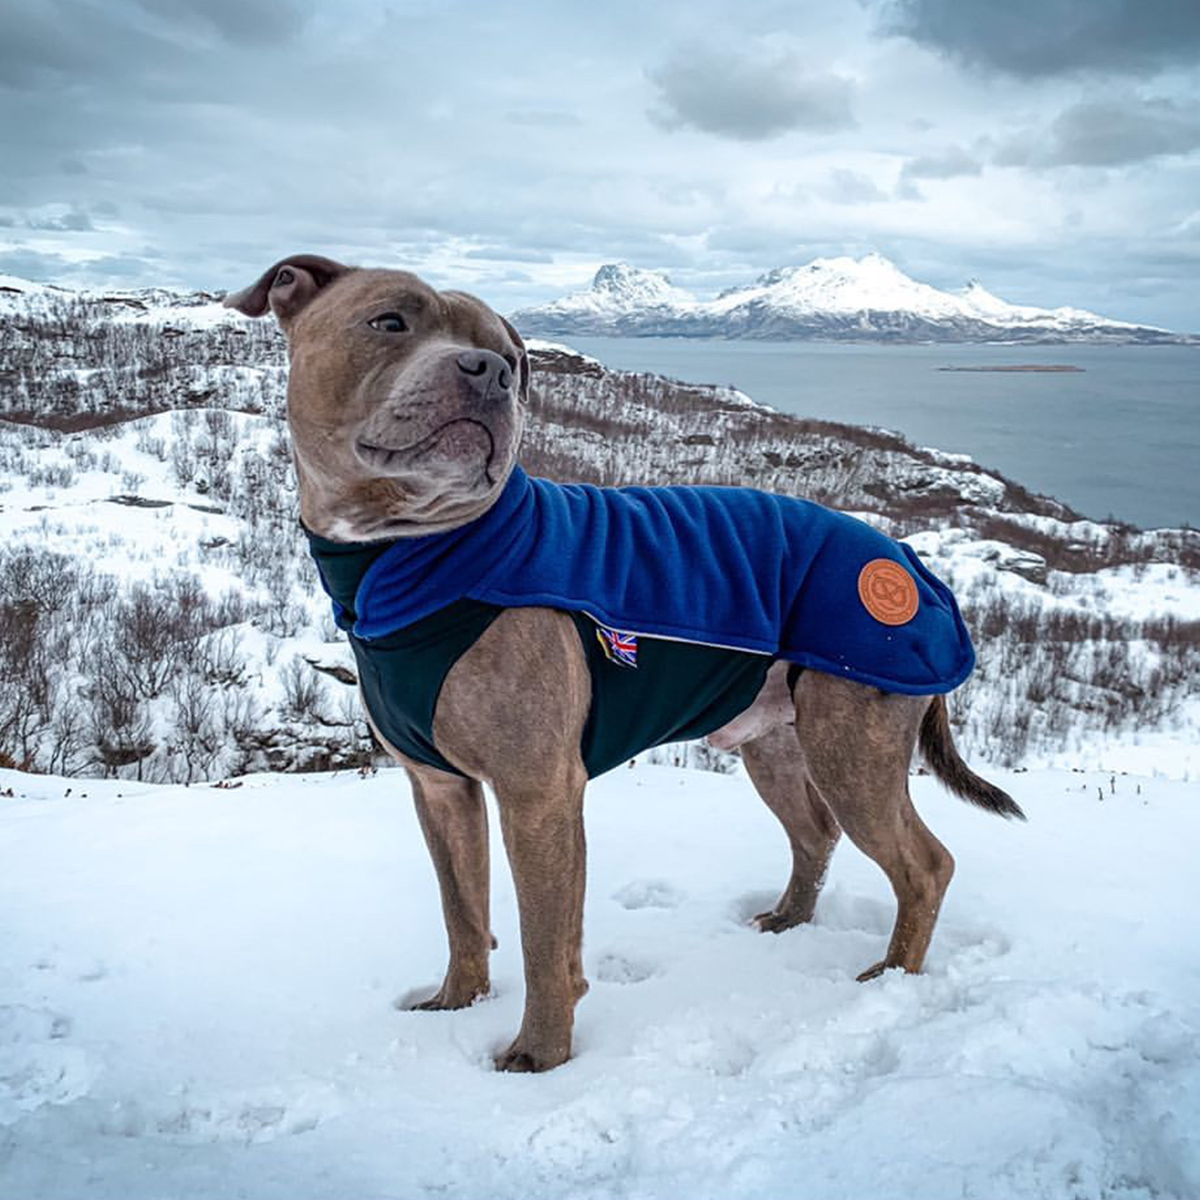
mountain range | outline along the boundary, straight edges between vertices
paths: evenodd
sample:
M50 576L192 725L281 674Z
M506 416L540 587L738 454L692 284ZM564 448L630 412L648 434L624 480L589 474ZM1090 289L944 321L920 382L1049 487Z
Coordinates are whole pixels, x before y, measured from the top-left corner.
M781 267L765 273L751 284L729 289L706 301L671 283L665 275L622 263L602 265L588 290L512 314L513 323L524 333L549 337L577 335L603 336L744 338L790 340L823 339L852 341L1060 343L1065 342L1158 343L1194 342L1195 338L1156 327L1115 320L1071 306L1051 309L1007 303L974 280L958 291L945 291L912 279L882 255L869 254L859 260L849 257L818 258L803 266Z

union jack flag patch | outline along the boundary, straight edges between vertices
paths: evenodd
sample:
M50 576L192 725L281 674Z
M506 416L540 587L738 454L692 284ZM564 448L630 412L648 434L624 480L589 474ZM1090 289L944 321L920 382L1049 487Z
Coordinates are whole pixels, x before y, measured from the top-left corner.
M638 644L637 635L631 632L621 631L598 625L596 633L607 658L614 663L636 669Z

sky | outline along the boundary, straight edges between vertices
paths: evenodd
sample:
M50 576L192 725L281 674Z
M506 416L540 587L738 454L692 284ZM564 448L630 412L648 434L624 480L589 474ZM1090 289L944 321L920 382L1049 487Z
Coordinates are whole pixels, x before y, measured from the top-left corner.
M1117 318L1200 332L1200 4L1195 0L742 0L608 0L603 4L398 0L0 0L0 272L73 286L239 288L288 253L317 252L354 263L414 269L437 286L466 288L505 312L586 286L599 264L622 260L658 271L703 296L820 255L882 253L920 281L956 288L973 278L1011 302L1085 307Z

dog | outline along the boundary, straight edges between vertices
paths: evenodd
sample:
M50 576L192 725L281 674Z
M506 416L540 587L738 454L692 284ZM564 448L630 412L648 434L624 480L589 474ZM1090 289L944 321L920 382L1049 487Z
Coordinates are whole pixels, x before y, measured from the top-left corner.
M931 771L956 795L1002 816L1024 816L1010 796L970 771L953 746L945 696L963 672L898 690L845 675L821 653L782 656L756 641L732 647L670 635L688 613L632 629L555 598L573 586L555 574L572 552L525 533L527 504L541 505L538 528L557 529L554 505L599 504L588 520L618 521L627 505L690 504L703 489L572 489L525 478L516 463L530 387L529 357L517 329L481 301L461 291L438 291L408 272L353 267L307 253L281 260L224 303L250 317L274 313L288 341L288 416L303 522L337 615L355 650L368 718L382 745L405 767L440 888L450 955L443 983L418 1009L457 1009L489 994L489 857L483 783L493 787L518 898L526 993L521 1030L494 1061L502 1071L545 1071L569 1059L576 1004L587 990L581 955L586 846L582 810L586 782L608 763L595 744L593 710L611 686L610 715L669 708L678 694L629 702L630 688L646 686L645 662L660 654L664 677L684 676L708 691L704 711L673 725L668 711L650 737L699 736L740 753L754 787L783 826L792 850L792 874L775 907L754 919L758 929L778 933L811 919L832 852L842 832L881 867L894 889L898 912L885 957L857 977L864 982L891 968L920 971L955 863L915 811L908 792L908 766L918 743ZM908 549L885 539L857 578L860 602L842 590L833 606L895 646L919 607L958 621L954 602ZM740 489L706 489L730 494L739 520L774 519L772 504L806 504ZM467 558L450 560L439 548L462 543ZM459 571L471 576L459 595L452 586ZM883 539L864 525L847 536ZM612 755L628 748L614 734Z

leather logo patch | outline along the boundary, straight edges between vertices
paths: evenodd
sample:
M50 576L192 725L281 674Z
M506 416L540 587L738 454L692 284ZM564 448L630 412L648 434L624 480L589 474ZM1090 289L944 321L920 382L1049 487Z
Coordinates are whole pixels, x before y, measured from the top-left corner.
M919 603L918 591L915 581L906 569L892 559L880 558L867 563L858 576L858 592L862 603L870 615L880 623L891 626L904 625L916 615Z

